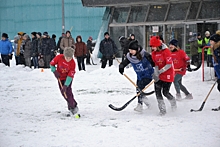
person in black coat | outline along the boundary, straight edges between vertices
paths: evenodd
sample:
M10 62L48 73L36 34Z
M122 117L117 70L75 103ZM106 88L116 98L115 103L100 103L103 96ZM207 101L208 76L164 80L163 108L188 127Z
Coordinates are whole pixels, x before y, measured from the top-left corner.
M36 35L37 33L36 32L32 32L31 34L32 40L31 44L32 46L32 50L31 55L34 67L34 68L38 68L38 46L37 48L38 44L38 41Z
M102 54L102 58L101 63L102 61L101 68L105 68L107 63L107 61L109 61L109 65L110 67L113 63L113 58L115 58L115 54L118 52L118 49L116 45L112 39L110 37L108 32L105 32L104 35L105 38L101 41L99 50Z
M123 62L126 57L126 56L129 51L128 47L130 40L129 40L123 36L120 36L119 38L119 42L121 46L121 50L123 50L122 61Z
M92 43L93 38L90 36L87 41L87 52L86 63L87 65L91 65L90 61L91 55L93 51L93 47L95 46L95 43Z
M60 45L62 38L66 36L65 32L64 34L63 32L61 37L59 37L59 39L57 43L57 50L59 50L59 53L62 54L63 54L63 50L61 48L60 50Z

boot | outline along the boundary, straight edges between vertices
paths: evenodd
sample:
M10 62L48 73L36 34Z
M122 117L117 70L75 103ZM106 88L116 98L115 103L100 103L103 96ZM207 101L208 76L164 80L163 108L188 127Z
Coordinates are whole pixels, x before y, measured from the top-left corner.
M79 110L77 106L75 108L71 108L70 111L74 116L78 111Z
M186 95L185 99L193 99L193 98L192 94L187 94L189 95Z
M176 101L174 97L171 101L170 99L169 102L170 102L172 111L175 111L177 108Z
M176 96L176 100L182 100L181 94L179 93L177 93Z
M166 114L166 107L164 101L165 100L158 99L158 103L159 111L160 109L159 115L162 116Z
M142 100L142 101L148 108L149 110L151 106L147 97L143 97Z
M138 103L136 107L134 109L135 111L142 112L143 108L143 105L139 103Z

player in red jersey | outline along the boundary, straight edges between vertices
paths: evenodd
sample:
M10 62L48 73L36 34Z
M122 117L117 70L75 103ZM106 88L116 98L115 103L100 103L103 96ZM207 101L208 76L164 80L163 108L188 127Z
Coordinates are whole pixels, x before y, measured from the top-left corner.
M188 92L188 91L184 85L182 83L182 77L185 75L187 67L190 69L190 59L187 54L183 50L178 47L178 40L174 39L169 42L169 48L171 52L172 56L173 63L175 71L174 84L175 89L177 93L176 94L176 98L177 100L181 100L182 98L180 92L180 90L185 93L186 97L184 98L189 99L193 99L192 94Z
M158 105L160 112L159 114L161 115L165 115L166 113L166 107L163 98L162 93L168 99L171 104L172 111L173 110L177 108L175 99L170 93L170 87L172 83L174 80L174 69L172 61L171 53L167 46L165 44L161 43L159 36L152 36L150 40L150 45L153 51L152 54L152 58L155 64L155 68L153 76L153 78L155 81L155 91L158 103Z
M73 56L75 51L74 49L70 47L66 47L64 50L64 54L57 55L50 63L50 66L51 70L54 74L57 79L60 80L62 85L58 82L61 93L67 102L68 106L68 110L69 110L74 114L76 114L78 110L77 103L74 98L72 91L71 84L72 86L72 81L74 77L76 65L74 59L73 61ZM57 67L54 66L58 65L57 66Z

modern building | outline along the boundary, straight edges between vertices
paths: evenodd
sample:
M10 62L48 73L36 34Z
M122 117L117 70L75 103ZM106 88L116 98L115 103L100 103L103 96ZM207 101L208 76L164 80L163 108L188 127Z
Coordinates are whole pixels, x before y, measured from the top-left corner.
M136 38L139 42L146 50L150 51L149 42L151 35L162 35L166 43L167 43L174 38L178 40L182 49L189 49L188 40L194 33L200 32L204 38L205 31L210 31L212 35L218 29L220 29L220 0L119 0L91 0L82 0L83 6L88 7L106 7L108 11L108 14L106 14L105 20L108 21L108 31L110 32L110 36L114 39L118 46L120 46L118 41L116 41L120 35L128 36L132 33L136 34Z
M46 31L50 34L48 35L56 34L58 42L58 39L61 35L63 29L62 26L62 0L0 0L0 34L4 33L8 33L11 40L17 33L21 31L26 33L30 35L34 31L40 32L42 33ZM95 39L97 38L100 29L102 25L102 18L106 8L105 7L93 8L87 7L83 7L81 0L64 0L64 26L65 31L71 30L73 39L75 39L77 35L81 35L84 42L86 42L89 36L91 36Z

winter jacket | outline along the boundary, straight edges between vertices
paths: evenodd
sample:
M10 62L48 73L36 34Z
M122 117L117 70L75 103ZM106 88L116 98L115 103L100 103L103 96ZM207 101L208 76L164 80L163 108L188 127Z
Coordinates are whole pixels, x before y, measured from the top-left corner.
M32 48L31 46L32 50L31 56L33 57L37 57L38 55L38 41L36 37L32 38Z
M55 47L53 41L52 42L51 38L42 38L42 40L40 41L42 41L40 53L43 55L51 55L51 49L52 51Z
M172 65L171 68L170 68L166 71L160 74L159 77L160 80L166 82L172 82L174 81L174 77L175 73L174 72L174 68L173 66L171 53L169 49L168 48L164 48L159 51L153 51L152 54L152 58L155 64L155 66L157 66L159 70L166 66L167 64L171 64Z
M122 63L120 63L119 67L122 68L126 67L130 62L133 67L133 68L137 75L137 80L141 80L145 78L152 79L152 74L154 73L154 69L153 68L154 64L150 54L148 53L143 49L142 49L140 53L142 57L142 60L137 59L137 57L132 55L129 53L127 53L126 58Z
M41 54L42 50L42 36L41 38L37 38L37 48L38 54Z
M76 40L77 42L75 45L75 51L74 56L77 57L85 57L87 53L87 47L85 43L81 41L83 40L82 39L81 36L77 36ZM81 40L79 43L77 38L80 38Z
M126 38L124 38L119 41L119 42L121 46L121 50L122 50L124 55L128 55L127 54L129 51L128 46L130 42L131 41Z
M180 69L180 71L175 71L175 74L178 74L185 75L186 71L187 63L187 61L191 60L190 59L188 56L183 50L180 49L176 50L172 52L171 51L173 63L174 67L174 69Z
M99 50L105 58L112 58L114 54L115 55L118 51L118 49L116 45L112 39L110 38L106 39L106 38L101 41Z
M7 39L5 40L1 40L0 43L0 53L3 55L7 55L12 54L12 49L13 51L11 42Z
M198 49L199 45L198 47L198 42L196 37L193 37L189 39L190 45L190 54L191 56L199 54L198 53Z
M25 40L24 49L24 58L30 58L31 57L32 49L32 45L31 40L28 36L27 40Z
M87 40L87 51L88 55L90 52L92 55L93 49L91 48L95 46L94 42L93 44L91 40Z
M213 52L213 63L215 71L217 75L218 79L220 79L220 41L215 45L216 47Z
M71 48L75 49L75 43L74 39L70 36L71 37L64 37L61 39L60 46L60 47L63 51L65 47L73 47Z

